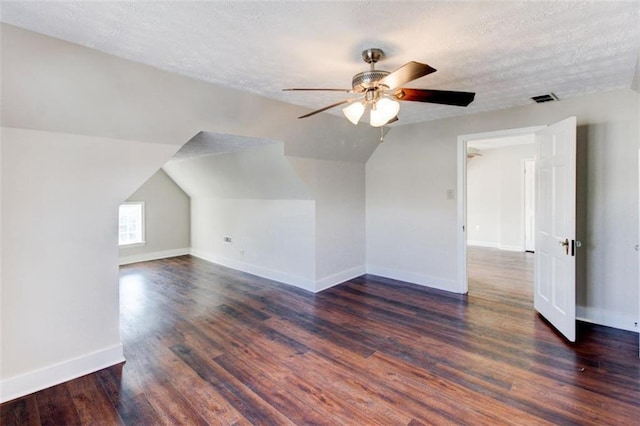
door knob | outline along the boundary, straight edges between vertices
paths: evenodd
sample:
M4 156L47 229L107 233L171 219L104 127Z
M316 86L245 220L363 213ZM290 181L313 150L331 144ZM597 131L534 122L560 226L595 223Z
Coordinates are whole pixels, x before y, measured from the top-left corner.
M570 240L566 239L563 241L559 241L559 244L565 247L565 254L568 255L569 253L569 241Z

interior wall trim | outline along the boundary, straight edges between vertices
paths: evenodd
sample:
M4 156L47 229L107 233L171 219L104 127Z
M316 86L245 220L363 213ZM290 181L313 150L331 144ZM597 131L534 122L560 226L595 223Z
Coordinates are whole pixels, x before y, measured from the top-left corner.
M327 289L343 283L352 279L360 276L366 274L366 265L361 265L356 267L345 270L317 280L315 285L316 289L315 292L320 292Z
M500 246L500 244L496 242L491 242L476 240L468 240L467 243L468 246L482 247L487 248L493 248L498 249Z
M213 263L226 267L244 272L290 285L310 291L315 293L316 285L315 280L282 272L269 269L259 266L219 256L209 252L192 248L189 253L194 256Z
M178 249L174 249L140 254L127 256L119 256L119 265L124 265L141 262L168 258L190 254L190 248L182 248Z
M367 265L367 273L370 274L397 280L428 287L435 289L458 293L459 285L456 281L430 276L426 274L411 272L389 268L382 267L374 265Z
M618 314L618 313L595 308L581 306L577 305L576 308L576 318L577 320L590 323L614 328L639 333L640 331L637 326L637 319L632 317L628 317Z
M100 370L105 368L125 362L122 343L97 351L16 376L10 377L0 381L0 404L47 388Z

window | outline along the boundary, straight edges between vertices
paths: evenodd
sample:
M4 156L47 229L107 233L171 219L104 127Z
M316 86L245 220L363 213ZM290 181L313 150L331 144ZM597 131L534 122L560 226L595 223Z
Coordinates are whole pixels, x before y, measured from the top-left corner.
M119 206L119 245L121 246L137 244L144 244L144 202L129 202Z

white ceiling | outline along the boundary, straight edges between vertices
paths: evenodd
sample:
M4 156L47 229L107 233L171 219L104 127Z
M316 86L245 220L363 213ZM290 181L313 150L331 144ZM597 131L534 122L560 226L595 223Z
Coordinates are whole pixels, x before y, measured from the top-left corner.
M407 102L402 103L399 125L528 104L531 96L552 92L562 99L589 93L631 86L640 49L640 1L582 1L577 2L505 1L432 1L412 2L390 1L314 2L221 2L16 2L2 1L0 12L1 21L162 69L315 109L343 99L348 95L337 93L281 92L285 87L314 87L349 88L352 75L368 68L359 55L364 48L382 47L388 55L377 68L392 70L411 60L426 63L439 70L406 86L413 87L477 92L475 101L466 108ZM339 107L331 113L341 114Z

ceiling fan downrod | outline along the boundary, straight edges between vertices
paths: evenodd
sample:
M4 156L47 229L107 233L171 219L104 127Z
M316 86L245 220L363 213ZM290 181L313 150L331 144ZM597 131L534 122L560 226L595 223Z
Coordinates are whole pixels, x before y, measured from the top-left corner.
M356 93L360 92L360 93L369 91L378 87L377 82L390 74L388 71L378 70L375 69L375 64L384 57L384 52L378 48L371 48L363 51L362 53L362 57L365 62L370 64L370 70L358 73L352 79L352 90Z
M371 70L375 70L375 65L378 61L384 57L384 53L381 49L377 48L371 48L363 51L362 56L363 60L371 66Z

